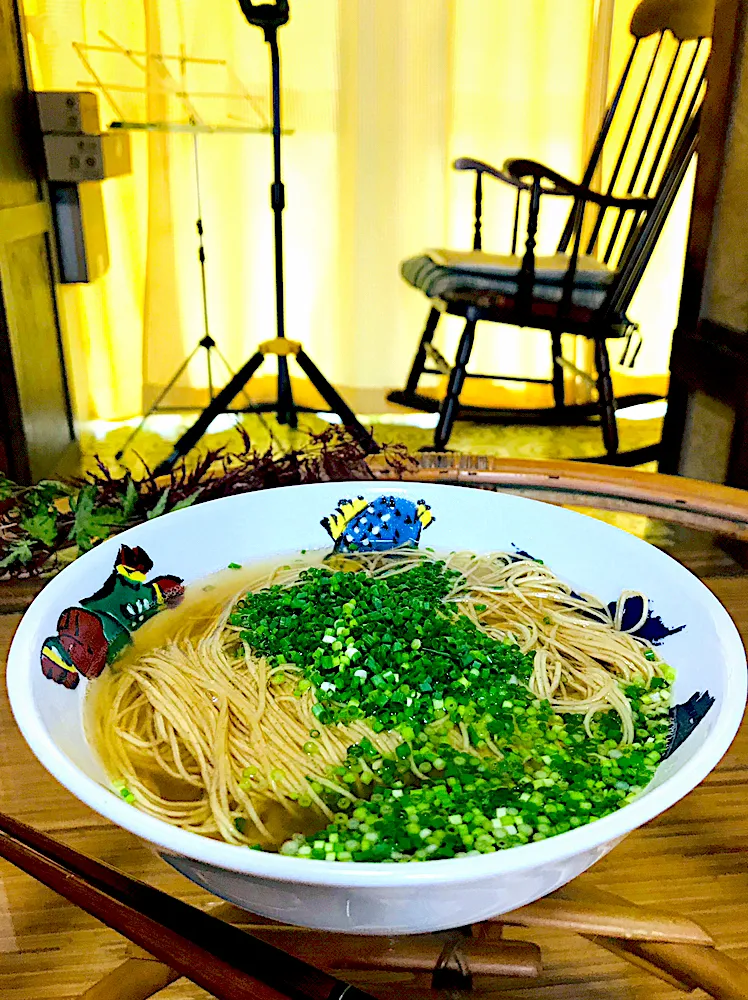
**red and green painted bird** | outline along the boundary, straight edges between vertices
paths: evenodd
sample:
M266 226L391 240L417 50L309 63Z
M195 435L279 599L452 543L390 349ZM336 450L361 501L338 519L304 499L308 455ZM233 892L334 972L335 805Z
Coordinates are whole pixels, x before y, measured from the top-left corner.
M147 582L145 577L154 564L143 548L121 545L112 573L98 591L90 597L80 601L80 607L67 608L59 617L56 635L45 640L41 654L42 671L46 677L70 689L77 687L81 674L90 679L100 675L107 663L112 662L131 641L130 634L164 608L178 606L184 595L183 581L175 576L158 576Z

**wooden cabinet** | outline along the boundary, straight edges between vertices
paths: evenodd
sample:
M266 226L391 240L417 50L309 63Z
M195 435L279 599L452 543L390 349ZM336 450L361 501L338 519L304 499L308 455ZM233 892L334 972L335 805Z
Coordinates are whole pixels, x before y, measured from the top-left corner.
M23 37L16 0L0 0L0 470L20 482L28 482L51 474L71 448L74 432L55 297L54 274L51 253L51 217L45 186L39 181L39 132L23 60Z

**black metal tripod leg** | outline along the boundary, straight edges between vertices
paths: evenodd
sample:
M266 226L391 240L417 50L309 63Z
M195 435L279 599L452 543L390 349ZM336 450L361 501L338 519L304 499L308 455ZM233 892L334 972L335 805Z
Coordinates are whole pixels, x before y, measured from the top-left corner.
M280 424L287 424L294 430L298 424L296 407L293 398L287 359L285 355L278 355L277 402L277 419Z
M618 452L619 442L616 414L616 406L611 375L609 357L605 340L601 338L595 341L595 356L597 375L597 386L599 398L599 405L604 445L608 456L614 455Z
M427 355L427 345L432 342L441 314L438 309L432 308L429 313L406 384L405 393L414 393L417 389L419 381L424 369Z
M171 379L154 401L148 411L144 415L138 424L128 437L121 449L115 454L115 460L120 461L126 451L141 431L149 418L158 408L163 399L167 396L188 366L195 355L200 345L198 345L179 367Z
M157 476L167 474L178 460L187 454L203 435L216 416L225 412L233 400L260 367L265 357L258 350L245 364L202 412L195 422L176 443L171 453L154 471Z
M452 367L446 394L441 406L439 419L434 438L434 450L439 451L444 450L450 438L454 423L459 407L459 399L466 375L466 367L471 354L477 321L473 319L468 319L459 343L454 366Z
M343 424L365 450L369 454L378 453L380 449L370 432L366 430L353 412L304 351L300 349L296 356L299 366L307 376L312 385L322 397L333 412L339 416Z

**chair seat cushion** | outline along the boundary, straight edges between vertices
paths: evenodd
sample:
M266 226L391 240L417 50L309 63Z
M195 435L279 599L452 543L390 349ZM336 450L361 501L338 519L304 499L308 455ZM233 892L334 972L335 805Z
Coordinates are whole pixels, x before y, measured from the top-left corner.
M497 292L511 297L516 294L522 260L521 256L490 254L479 251L428 250L423 254L405 261L400 265L403 278L431 298L449 299L460 293L474 291ZM599 308L604 302L608 287L615 277L615 272L593 257L579 255L572 296L573 305L592 310ZM562 285L571 258L561 253L551 256L536 256L533 295L535 299L548 302L560 302L562 295Z

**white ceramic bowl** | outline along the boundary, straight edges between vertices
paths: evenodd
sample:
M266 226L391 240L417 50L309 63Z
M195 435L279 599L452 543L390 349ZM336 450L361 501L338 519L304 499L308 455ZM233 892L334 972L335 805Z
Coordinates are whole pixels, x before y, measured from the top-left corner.
M716 766L737 733L746 699L746 659L736 628L716 598L688 571L657 549L602 522L540 502L479 490L448 486L357 482L282 488L213 501L148 522L98 546L53 578L26 613L15 636L8 661L7 682L13 713L24 736L39 760L68 790L99 813L153 845L160 856L193 881L248 910L292 924L364 934L417 933L465 925L516 908L565 884L611 850L620 839L682 798ZM390 494L412 502L424 500L435 517L420 542L438 550L466 549L482 552L520 548L537 556L575 587L613 602L623 589L642 589L665 624L686 626L663 642L662 655L677 669L676 704L708 690L715 704L687 739L658 769L655 779L637 800L604 819L547 840L484 856L408 864L332 863L257 852L184 832L137 810L112 791L83 731L82 706L87 679L71 689L47 679L40 668L40 650L48 637L55 637L60 614L98 589L111 573L121 544L143 547L155 564L147 579L173 573L189 584L228 565L332 545L320 522L335 509L341 498L360 495L371 501Z

